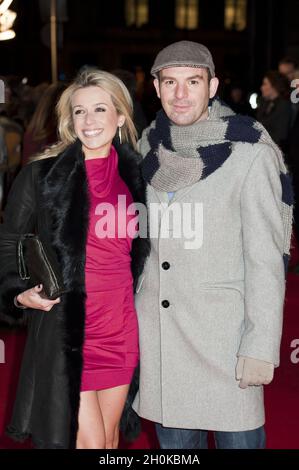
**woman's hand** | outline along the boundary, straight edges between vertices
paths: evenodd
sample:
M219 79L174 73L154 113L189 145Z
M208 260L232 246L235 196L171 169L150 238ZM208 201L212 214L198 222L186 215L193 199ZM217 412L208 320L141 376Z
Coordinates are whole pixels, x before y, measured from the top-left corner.
M46 311L50 311L54 305L60 302L60 298L53 300L48 299L40 294L44 286L40 285L36 286L21 293L16 297L17 302L25 307L35 309Z

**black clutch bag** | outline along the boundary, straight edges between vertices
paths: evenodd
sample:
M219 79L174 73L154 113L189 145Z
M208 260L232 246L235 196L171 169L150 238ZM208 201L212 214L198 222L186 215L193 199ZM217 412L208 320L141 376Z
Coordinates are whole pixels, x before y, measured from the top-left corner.
M22 280L29 280L32 287L41 284L43 285L43 292L46 297L51 300L55 299L65 292L65 288L63 284L60 268L51 250L42 243L38 235L32 234L25 234L20 237L17 246L17 258L19 274Z

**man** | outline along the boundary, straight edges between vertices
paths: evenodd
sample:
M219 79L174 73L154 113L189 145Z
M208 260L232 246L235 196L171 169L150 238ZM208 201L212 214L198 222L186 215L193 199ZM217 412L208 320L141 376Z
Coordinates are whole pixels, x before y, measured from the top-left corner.
M285 57L280 60L278 66L278 71L287 78L290 82L295 78L294 76L297 65L296 61L290 57Z
M286 77L291 87L290 93L291 95L291 116L290 125L291 131L295 123L296 117L298 113L298 103L292 100L292 94L293 88L297 86L293 81L298 78L297 64L296 60L290 57L285 57L280 60L278 65L278 69L279 73Z
M215 431L216 446L220 448L261 448L265 446L264 425L263 385L272 382L274 366L278 366L285 284L284 260L288 259L292 210L292 193L281 153L262 126L250 118L236 115L215 96L218 84L211 54L204 45L183 40L168 46L159 53L151 70L155 78L154 84L163 107L156 119L143 133L140 144L143 156L142 169L147 185L151 250L136 298L140 335L140 388L132 407L142 417L155 422L161 448L203 448L207 446L207 430Z

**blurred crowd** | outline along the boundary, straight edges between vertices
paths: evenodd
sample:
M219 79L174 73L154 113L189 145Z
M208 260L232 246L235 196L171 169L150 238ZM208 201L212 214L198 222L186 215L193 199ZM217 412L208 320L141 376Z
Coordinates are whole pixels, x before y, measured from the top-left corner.
M287 164L293 178L293 184L295 195L294 218L294 227L297 240L299 240L299 210L297 202L299 197L299 67L296 61L290 57L286 57L281 59L276 70L270 70L264 74L260 89L260 93L256 105L252 108L249 103L249 98L240 84L236 83L231 85L228 91L226 100L231 107L238 113L252 116L262 123L274 141L282 150Z

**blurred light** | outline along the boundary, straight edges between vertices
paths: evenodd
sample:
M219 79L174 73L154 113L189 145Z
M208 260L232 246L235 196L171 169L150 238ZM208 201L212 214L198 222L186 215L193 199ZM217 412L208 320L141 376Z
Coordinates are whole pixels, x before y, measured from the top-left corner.
M179 29L183 29L192 30L197 29L198 25L198 0L176 0L175 15L175 26Z
M11 4L13 0L3 0L1 4L0 5L0 15L4 13L9 7Z
M247 0L225 0L225 18L224 23L225 29L230 30L242 31L246 28L247 22Z
M12 27L17 15L16 14L16 13L10 10L6 10L0 17L0 26L1 32L9 29Z
M135 26L139 28L148 23L149 15L149 9L148 0L126 0L125 5L126 26Z
M26 85L28 82L28 78L26 77L24 77L21 82L22 82L23 85Z
M0 32L0 40L6 40L13 39L16 35L14 31L12 30L6 30L8 31Z
M12 2L12 0L4 0L0 5L0 40L6 40L14 38L16 35L12 28L13 25L17 15L14 11L8 9L8 8Z
M250 104L252 109L256 109L257 107L257 103L258 95L257 93L253 93L250 95L249 102Z

